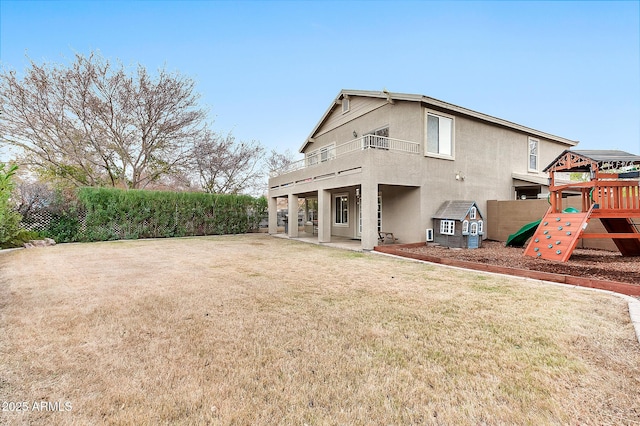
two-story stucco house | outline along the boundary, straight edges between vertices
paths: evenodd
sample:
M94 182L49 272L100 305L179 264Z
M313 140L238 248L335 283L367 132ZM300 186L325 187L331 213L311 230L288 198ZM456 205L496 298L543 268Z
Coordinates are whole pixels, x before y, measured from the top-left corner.
M378 244L379 231L393 232L398 241L406 243L426 240L426 230L433 228L433 216L446 200L473 200L481 211L486 212L486 200L507 200L517 198L534 198L547 192L548 176L542 169L563 151L577 144L573 141L422 95L370 91L342 90L299 149L305 158L284 170L274 172L269 180L269 233L277 233L277 198L288 197L289 217L297 217L298 202L301 198L317 201L317 237L319 242L331 242L332 235L360 239L362 249L369 250ZM298 226L288 226L289 237L298 237Z

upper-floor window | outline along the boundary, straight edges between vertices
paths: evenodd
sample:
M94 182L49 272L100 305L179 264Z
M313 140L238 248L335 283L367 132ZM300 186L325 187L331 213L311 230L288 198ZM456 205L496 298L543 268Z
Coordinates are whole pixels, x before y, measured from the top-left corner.
M309 166L315 165L321 162L325 162L334 158L335 158L335 141L334 143L327 145L315 150L306 153L306 165Z
M426 130L426 150L425 155L432 155L448 157L453 157L453 118L428 112L427 111Z
M319 149L320 155L320 161L323 162L330 160L334 158L335 158L335 143L331 144L323 147Z
M346 98L346 97L342 99L342 113L345 113L349 111L350 107L350 102L349 98Z
M529 141L528 148L528 169L531 171L538 171L539 146L539 141L533 138L529 138L528 143Z
M312 166L316 164L318 164L319 158L318 151L316 148L316 150L308 152L304 155L307 161L307 166Z
M470 210L469 217L471 220L475 220L477 216L477 209L474 205Z
M318 152L319 151L316 150L306 153L306 164L307 166L311 166L317 164L319 160L318 156Z
M388 141L389 133L389 127L384 127L379 129L369 132L365 135L364 146L366 148L370 148L368 147L387 149L389 148L389 139Z

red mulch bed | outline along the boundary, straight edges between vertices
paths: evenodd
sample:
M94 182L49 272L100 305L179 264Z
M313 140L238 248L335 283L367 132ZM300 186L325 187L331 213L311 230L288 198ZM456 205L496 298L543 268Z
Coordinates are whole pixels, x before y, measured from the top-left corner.
M599 288L634 296L640 296L640 257L622 257L621 253L587 249L576 249L569 260L563 263L524 256L524 248L505 247L503 243L484 240L480 249L453 249L425 243L386 245L375 247L376 251L469 269L481 270L588 287Z

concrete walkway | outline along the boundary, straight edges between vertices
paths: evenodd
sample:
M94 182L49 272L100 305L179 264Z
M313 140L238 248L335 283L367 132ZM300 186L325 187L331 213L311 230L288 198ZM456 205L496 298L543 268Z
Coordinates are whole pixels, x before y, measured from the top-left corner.
M298 237L292 238L283 233L271 234L274 237L286 239L319 245L353 251L363 251L361 247L361 240L337 236L331 236L331 242L323 243L318 242L318 236L309 234L304 232L299 232Z

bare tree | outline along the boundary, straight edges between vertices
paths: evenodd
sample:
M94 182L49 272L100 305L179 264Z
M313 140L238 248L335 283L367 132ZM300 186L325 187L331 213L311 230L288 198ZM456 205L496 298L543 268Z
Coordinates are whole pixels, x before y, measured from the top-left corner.
M264 154L264 149L258 141L244 142L236 142L235 137L230 133L225 136L209 133L206 137L196 143L192 152L192 162L203 190L210 193L225 193L234 194L246 192L255 192L258 188L264 175L260 167L260 163Z
M198 106L199 95L194 91L195 83L190 79L162 69L153 77L140 64L131 76L122 64L114 65L93 52L90 56L77 55L70 66L31 63L21 80L15 71L1 71L0 76L0 134L5 142L22 149L23 161L39 169L40 173L64 179L76 185L103 185L143 188L185 165L196 141L202 140L207 131L206 118L207 112Z
M17 179L17 198L16 202L17 206L17 211L24 217L29 217L33 212L47 207L55 198L55 191L50 185L45 182L34 180Z
M265 165L268 171L270 172L286 170L291 164L295 162L293 153L288 149L283 153L280 153L272 149L269 156L265 159Z

